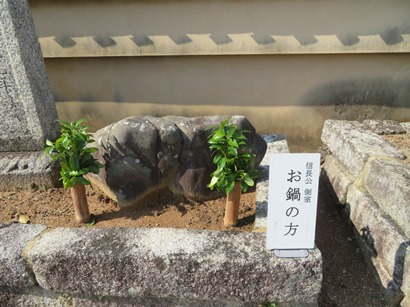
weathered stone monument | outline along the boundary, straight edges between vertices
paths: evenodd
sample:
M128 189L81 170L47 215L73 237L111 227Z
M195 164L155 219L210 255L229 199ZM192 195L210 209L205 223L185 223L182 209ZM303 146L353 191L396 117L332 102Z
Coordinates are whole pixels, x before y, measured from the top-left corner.
M251 152L255 154L255 167L257 167L265 154L267 145L263 138L258 134L252 124L244 116L206 116L192 117L170 116L163 117L143 116L131 116L97 131L94 135L96 141L91 146L99 148L95 155L105 166L98 175L90 174L89 178L122 207L132 206L138 204L146 197L162 189L168 189L175 194L198 200L208 199L223 195L221 192L211 191L207 186L210 180L210 174L215 169L207 141L211 132L210 128L219 126L220 122L228 118L232 124L246 130L247 142Z
M21 188L26 188L33 185L53 185L57 184L55 172L49 160L41 155L46 139L55 140L58 135L57 113L51 92L40 47L27 1L15 0L0 0L0 141L0 189Z

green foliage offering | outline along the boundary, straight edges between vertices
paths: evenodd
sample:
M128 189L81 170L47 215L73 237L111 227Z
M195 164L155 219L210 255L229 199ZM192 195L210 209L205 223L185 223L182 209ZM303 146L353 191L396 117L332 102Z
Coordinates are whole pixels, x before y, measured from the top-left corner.
M244 135L250 131L239 129L235 124L229 124L228 119L221 122L219 126L208 138L209 147L213 158L213 162L217 167L215 171L211 174L212 178L210 183L207 185L212 191L215 186L218 190L223 191L227 194L233 190L236 182L241 182L241 188L243 192L247 191L248 187L254 186L258 173L254 168L254 164L255 154L251 154L246 143L247 137Z
M70 123L62 120L60 120L60 127L61 135L54 143L48 140L46 142L47 147L45 148L44 152L51 155L53 161L60 161L61 169L60 175L64 188L70 188L74 186L76 182L87 185L92 183L84 176L90 172L98 175L100 168L104 168L104 165L98 162L92 155L98 149L93 147L87 147L87 144L94 141L91 134L85 133L89 126L80 126L86 119L81 119L74 123Z
M88 228L92 228L95 224L96 223L96 219L94 215L91 215L90 220L86 223L88 224L86 224Z

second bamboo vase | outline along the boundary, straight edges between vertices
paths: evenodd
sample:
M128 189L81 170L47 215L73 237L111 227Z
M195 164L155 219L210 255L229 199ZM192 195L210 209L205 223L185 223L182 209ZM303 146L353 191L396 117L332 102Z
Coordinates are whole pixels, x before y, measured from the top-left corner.
M85 186L83 184L76 182L74 186L71 189L71 194L73 202L75 214L75 218L78 224L79 223L84 223L88 222L90 218L90 214L85 190Z
M225 211L224 224L226 226L236 226L238 222L239 209L241 194L241 182L236 182L233 190L227 195L227 199Z

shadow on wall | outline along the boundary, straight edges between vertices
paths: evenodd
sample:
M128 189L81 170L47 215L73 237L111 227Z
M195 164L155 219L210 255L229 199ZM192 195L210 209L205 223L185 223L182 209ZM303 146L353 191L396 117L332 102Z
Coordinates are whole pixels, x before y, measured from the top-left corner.
M405 266L405 261L407 250L410 246L410 240L405 242L401 243L395 254L395 258L393 275L393 279L387 285L387 300L391 300L390 303L394 306L399 306L400 302L403 298L404 294L401 290L403 283L403 278ZM396 295L393 294L396 293ZM391 294L391 298L390 297Z
M138 46L155 45L150 36L165 36L177 45L182 45L192 42L189 34L203 35L210 34L210 39L217 45L223 45L233 41L229 35L241 33L252 33L251 37L258 45L275 44L274 37L291 36L302 46L312 45L317 42L317 36L335 35L343 46L352 46L360 43L362 36L379 36L387 46L398 44L404 41L403 35L410 35L410 27L407 13L409 6L404 0L394 5L379 0L367 1L311 1L307 4L303 1L170 1L159 0L155 1L102 1L87 1L87 5L78 0L64 1L35 0L30 2L40 37L55 36L55 41L63 48L73 47L76 43L72 38L88 36L92 37L97 44L104 48L115 45L114 36L130 36L132 41Z
M169 79L160 74L154 83L151 76L141 80L139 84L127 87L122 83L115 81L115 85L102 87L100 92L98 86L108 80L103 78L102 82L91 83L90 88L77 88L77 80L63 83L74 90L64 92L54 91L60 118L71 120L86 117L92 127L96 130L121 119L133 115L144 115L148 114L159 117L167 115L196 116L207 115L238 114L246 116L262 134L277 133L285 133L292 151L314 151L321 145L320 136L323 123L326 119L364 120L369 118L378 119L392 119L400 121L410 121L410 82L405 78L396 81L393 77L366 79L345 79L341 81L305 84L298 88L288 87L290 92L281 87L286 81L276 85L273 78L270 87L266 79L254 84L246 82L252 78L240 78L236 87L234 83L217 83L225 77L218 72L209 76L212 81L201 79L190 82L185 75L178 81L179 74L171 75ZM167 71L177 66L170 65ZM303 78L299 78L298 82L302 82ZM217 101L227 102L217 104ZM199 103L194 99L198 97ZM138 86L138 90L133 90Z
M405 40L402 35L410 35L408 28L398 27L388 27L381 33L377 33L386 45L391 46L401 43ZM261 32L252 32L246 31L246 33L251 33L249 37L258 45L266 45L275 44L276 40L272 37L274 35ZM357 33L349 33L337 34L336 37L343 46L350 47L360 43L360 35ZM127 33L122 36L129 36L131 41L138 47L144 47L154 45L154 41L149 37L153 35L140 34L134 35ZM161 37L166 37L179 46L193 42L188 34L166 34L166 32L161 32L154 35ZM114 46L118 43L113 39L116 37L104 34L93 35L92 38L101 48L105 48ZM233 40L229 33L214 33L209 35L209 39L214 42L217 46L225 45L233 42ZM316 44L318 40L315 36L320 35L321 34L309 35L297 35L291 36L289 33L288 36L292 37L302 46L307 46ZM70 48L76 46L77 42L69 35L59 35L61 34L55 36L54 41L59 44L62 48ZM200 33L199 35L208 35Z
M325 84L312 90L304 98L304 105L320 106L323 105L334 105L340 109L340 113L347 110L348 106L369 105L373 105L391 107L410 107L410 80L396 81L386 78L378 78L369 80L355 80L341 81Z
M400 288L402 286L403 282L404 269L405 265L405 260L407 251L410 247L410 241L406 241L406 242L401 243L395 255L395 261L393 275L393 279L397 284Z

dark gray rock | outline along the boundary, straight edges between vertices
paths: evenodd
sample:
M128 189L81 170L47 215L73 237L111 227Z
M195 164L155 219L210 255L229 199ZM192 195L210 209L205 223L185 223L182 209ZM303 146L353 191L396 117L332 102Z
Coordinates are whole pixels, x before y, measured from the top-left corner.
M182 193L189 197L198 198L209 196L211 192L206 186L210 180L210 175L213 169L212 159L208 148L207 139L210 133L207 128L216 125L227 117L192 117L194 118L175 116L168 116L164 118L174 123L181 133L182 139L182 146L178 160L179 167L170 189L176 193Z
M148 116L136 116L127 118L97 131L94 136L96 142L91 146L96 146L100 150L94 155L107 166L97 175L91 177L94 183L101 187L109 196L117 200L121 207L137 204L148 195L163 188L168 188L175 194L181 194L188 198L199 199L211 198L221 194L210 191L206 186L210 180L210 175L214 168L207 142L208 137L213 129L209 127L217 126L227 116L208 116L191 118L175 116L170 116L159 118ZM239 128L249 130L248 143L257 157L255 165L259 165L266 151L266 143L261 136L257 134L254 128L247 119L241 116L232 116L230 122L236 124Z
M99 176L93 176L95 182L112 197L116 199L121 206L131 206L153 192L168 186L170 181L174 178L178 168L178 157L182 144L182 139L179 131L174 124L166 120L161 121L157 118L151 117L129 117L96 132L94 136L97 143L91 145L100 148L95 156L107 166L99 172Z
M210 180L210 175L214 168L207 141L208 137L212 131L210 127L219 126L219 123L227 118L226 116L212 116L196 117L192 118L175 116L167 116L166 119L172 122L178 127L181 132L183 146L178 159L179 167L177 175L173 184L172 190L177 193L181 193L190 198L206 198L215 195L206 186ZM266 151L266 143L261 136L257 134L255 129L249 121L244 116L231 116L230 123L237 125L240 129L244 129L250 131L247 135L247 142L252 148L257 157L254 165L259 165Z

